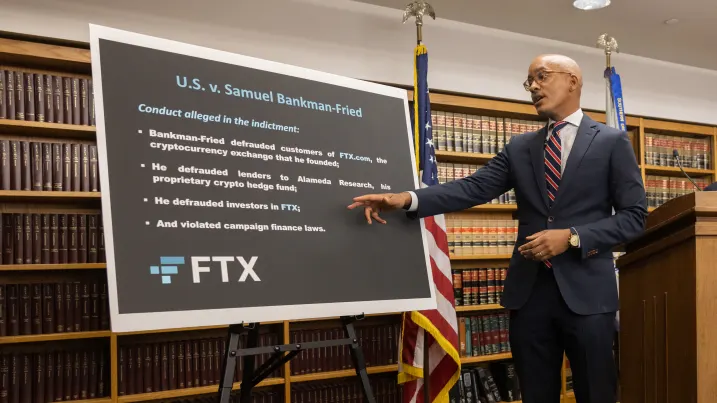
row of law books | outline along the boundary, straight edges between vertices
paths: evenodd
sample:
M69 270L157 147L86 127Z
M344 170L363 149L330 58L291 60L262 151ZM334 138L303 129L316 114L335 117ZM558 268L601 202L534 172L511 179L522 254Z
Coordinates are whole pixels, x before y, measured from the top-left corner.
M364 395L362 387L359 381L355 379L342 379L338 380L331 380L291 384L290 397L292 403L364 403ZM380 376L369 376L369 383L376 403L402 403L402 390L393 377ZM283 387L264 387L252 389L251 403L284 403L284 392ZM167 403L217 403L217 393L205 395L156 400L156 402ZM230 403L240 403L240 391L233 391L230 396Z
M658 207L670 200L696 191L694 185L686 178L651 175L646 175L645 182L646 194L648 207ZM703 189L711 183L707 178L692 178L699 188Z
M118 350L118 392L120 396L215 385L219 385L223 372L223 361L226 348L226 337L197 337L178 340L139 342L120 346ZM269 346L278 344L279 336L275 333L261 333L259 339L259 346ZM241 382L245 362L237 357L234 375L234 382ZM269 354L256 355L256 369L269 359ZM242 334L239 341L239 349L247 347L247 334ZM269 377L281 376L280 369Z
M492 304L498 304L502 296L504 285L507 275L507 268L480 268L476 269L453 269L452 272L454 296L456 306L472 306Z
M521 400L521 392L516 370L512 361L492 363L485 367L481 366L470 368L462 368L461 372L461 376L459 380L449 393L449 403L488 403L517 402Z
M93 399L108 397L110 393L110 365L107 348L90 347L57 348L46 351L24 351L10 352L4 350L0 352L0 398L5 403L44 403Z
M513 252L517 236L518 220L504 220L476 219L453 216L446 216L447 241L450 254L455 256L474 255L490 255L509 254Z
M444 151L490 154L496 154L500 152L512 137L531 131L536 131L543 127L546 123L538 121L496 117L440 111L432 111L432 133L435 150Z
M458 318L459 328L459 352L462 357L472 357L490 355L511 352L511 347L509 337L509 314L503 311L493 313L467 316L461 316Z
M0 214L0 224L2 228L0 240L0 248L2 252L2 264L6 265L19 264L49 264L102 263L106 261L102 214L68 213L14 213L6 212Z
M96 144L71 142L45 142L18 140L5 138L0 140L0 189L5 190L30 191L57 191L96 192L100 191L98 164L98 152Z
M478 170L483 167L483 165L440 162L437 164L438 180L440 184L449 182L469 176ZM516 204L516 197L514 189L507 192L492 200L489 204Z
M707 169L711 169L711 137L705 137L698 138L677 136L663 135L651 133L645 133L645 164L652 165L674 167L679 166L673 155L674 150L678 151L681 165L686 168Z
M365 400L362 385L356 377L347 379L307 383L292 384L291 389L291 403L363 403ZM402 396L402 387L396 383L395 375L392 377L379 377L373 376L369 378L369 383L376 403L400 403L403 401Z
M395 364L399 353L400 331L400 323L392 323L355 327L358 342L362 349L366 366L378 366ZM330 347L313 348L302 350L291 362L291 375L299 375L323 372L354 369L349 346L334 346ZM331 327L327 328L292 330L290 336L291 343L299 344L310 342L341 339L347 337L342 327Z
M16 284L0 284L0 337L106 330L110 329L109 306L106 281L95 278L76 279L62 282L39 282Z
M48 74L25 71L0 66L0 119L69 124L91 126L96 125L93 79L89 78Z
M276 388L253 388L250 400L251 403L284 403L284 391ZM205 395L176 398L152 400L153 403L217 403L218 399L218 395L215 393ZM231 392L229 402L232 403L241 403L240 391L236 390Z

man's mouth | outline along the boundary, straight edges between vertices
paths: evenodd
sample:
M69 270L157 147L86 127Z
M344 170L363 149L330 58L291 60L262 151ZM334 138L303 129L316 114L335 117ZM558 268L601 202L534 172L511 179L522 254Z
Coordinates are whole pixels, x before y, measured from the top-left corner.
M532 98L534 105L537 105L544 97L541 95L534 95Z

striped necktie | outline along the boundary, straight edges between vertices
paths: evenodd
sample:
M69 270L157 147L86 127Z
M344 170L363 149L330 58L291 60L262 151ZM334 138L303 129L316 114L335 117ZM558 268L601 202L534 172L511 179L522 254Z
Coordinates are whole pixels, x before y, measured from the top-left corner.
M551 125L552 134L546 143L545 152L545 171L547 192L549 199L549 206L552 207L560 185L561 179L561 156L562 150L560 132L568 123L563 121L559 122L556 122Z

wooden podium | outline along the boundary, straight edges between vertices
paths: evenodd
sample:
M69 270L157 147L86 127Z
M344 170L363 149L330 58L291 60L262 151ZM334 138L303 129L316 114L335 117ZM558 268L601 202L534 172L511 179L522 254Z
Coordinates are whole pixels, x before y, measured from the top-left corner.
M717 192L697 192L673 199L649 214L645 234L625 246L626 254L618 259L620 302L620 353L621 403L717 403Z

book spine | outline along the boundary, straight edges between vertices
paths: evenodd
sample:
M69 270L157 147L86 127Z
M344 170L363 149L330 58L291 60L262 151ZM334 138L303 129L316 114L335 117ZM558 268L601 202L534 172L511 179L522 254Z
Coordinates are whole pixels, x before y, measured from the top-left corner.
M36 121L41 122L46 122L45 93L45 80L43 74L38 73L34 75L35 87L35 113Z
M24 222L22 213L13 213L12 216L13 223L15 236L14 243L14 250L13 254L15 258L15 264L25 264L25 245Z
M59 263L64 264L68 263L69 243L69 227L68 218L67 214L61 213L58 214L59 222Z
M32 230L33 236L32 247L33 251L32 254L33 260L33 264L42 264L42 231L41 218L40 214L34 213L32 215Z
M52 191L53 177L53 165L52 144L50 143L42 142L43 158L43 166L42 170L43 184L43 191Z
M7 102L5 101L6 93L5 89L6 87L6 73L4 69L0 69L0 119L7 119Z
M12 120L16 120L15 95L15 76L13 71L5 70L5 92L6 118Z
M46 74L43 76L44 80L44 87L43 85L44 93L44 105L45 121L51 123L55 123L55 111L53 85L53 80L51 75Z
M43 191L43 162L42 147L42 143L36 142L31 142L31 156L32 170L31 174L32 178L32 190L37 191Z
M63 168L64 164L63 153L63 145L60 143L52 143L52 190L57 191L63 191Z
M22 216L23 224L22 222L23 230L22 236L23 240L23 250L22 254L23 258L23 264L33 264L33 246L32 241L33 237L32 226L32 213L23 213Z
M24 76L23 72L15 71L14 74L15 92L14 90L15 102L15 116L16 120L25 120L25 103Z
M53 97L54 119L54 123L66 123L65 118L64 109L65 111L65 100L63 86L63 78L56 76L52 76L53 82Z
M0 141L0 172L2 175L1 179L0 179L2 190L11 190L11 162L10 141L4 139Z
M10 158L11 168L10 166L11 174L11 190L22 190L22 161L21 152L20 148L19 141L15 140L10 140Z
M81 120L80 89L79 78L75 77L71 79L71 83L72 111L72 124L78 125L82 124Z
M22 158L21 163L21 190L26 191L32 190L32 163L31 158L30 143L27 141L21 141L20 144L21 154Z
M99 186L98 163L98 151L96 145L89 145L89 186L88 191L95 192L99 192Z
M36 121L35 110L35 98L34 73L23 73L25 82L24 83L24 87L25 93L24 97L25 105L25 120L30 121Z
M63 105L63 112L64 116L63 123L68 124L73 124L72 97L72 79L68 77L62 77L62 83Z

